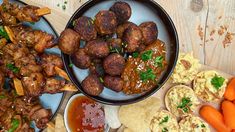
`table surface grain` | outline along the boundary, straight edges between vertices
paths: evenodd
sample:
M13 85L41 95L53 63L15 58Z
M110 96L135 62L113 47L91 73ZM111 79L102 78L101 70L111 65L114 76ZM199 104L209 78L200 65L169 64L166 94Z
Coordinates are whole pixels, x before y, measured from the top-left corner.
M235 75L235 35L234 38L226 39L226 35L235 33L235 0L154 0L162 6L171 17L176 27L179 36L180 46L180 51L185 52L193 52L195 57L200 59L201 63L208 66L213 67L228 74ZM50 22L59 34L64 28L67 22L72 15L81 5L88 0L22 0L26 3L42 7L46 6L52 9L52 14L45 16ZM64 108L67 100L73 93L66 93L66 99L63 103L62 108ZM60 109L59 113L63 113L63 109Z

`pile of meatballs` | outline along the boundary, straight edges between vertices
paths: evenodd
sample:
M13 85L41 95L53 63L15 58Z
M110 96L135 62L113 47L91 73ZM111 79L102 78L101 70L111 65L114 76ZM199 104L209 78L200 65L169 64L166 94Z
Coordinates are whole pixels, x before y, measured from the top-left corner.
M128 21L131 16L132 12L131 8L129 4L125 2L117 2L108 10L101 10L96 14L94 19L86 16L83 16L73 21L73 29L68 28L63 31L60 36L59 41L59 47L63 53L70 55L73 64L77 67L81 69L89 69L89 74L82 82L82 87L84 91L88 94L92 96L97 96L101 94L104 88L104 86L114 91L118 92L122 91L124 83L123 79L121 77L123 70L124 70L126 61L130 57L135 53L139 53L144 50L146 46L150 44L157 39L158 33L157 25L153 21L145 22L139 25L139 26L133 23ZM85 45L80 44L81 41L85 41Z

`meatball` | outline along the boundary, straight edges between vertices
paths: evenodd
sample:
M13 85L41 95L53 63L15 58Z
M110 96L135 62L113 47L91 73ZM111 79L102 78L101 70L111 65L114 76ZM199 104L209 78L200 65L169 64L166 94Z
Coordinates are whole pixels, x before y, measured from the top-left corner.
M108 88L117 92L123 91L122 90L124 84L124 82L120 77L114 76L110 76L108 75L104 77L104 86Z
M125 2L117 2L110 8L110 12L111 11L115 13L117 18L118 24L121 24L127 21L128 21L131 16L132 13L131 8L129 4Z
M85 78L82 82L81 84L84 91L88 94L94 96L98 96L102 92L104 88L102 83L100 82L99 78L95 75L90 74L90 75Z
M133 26L129 26L125 31L123 35L123 41L126 45L125 48L127 52L131 53L137 51L138 48L142 42L142 33L139 27L137 26L131 25Z
M85 46L85 52L89 55L93 57L100 58L102 58L108 56L109 52L110 54L108 43L102 40L91 40L93 41L89 41Z
M92 64L89 68L90 75L91 74L93 74L99 77L103 77L105 73L103 68L102 61L101 59L93 59L92 62Z
M123 24L118 26L117 29L116 33L117 33L118 38L122 38L124 31L130 26L137 26L133 23L131 22L127 22Z
M99 11L97 15L95 17L95 23L94 21L97 30L100 35L105 35L112 34L116 32L117 25L117 21L116 16L112 11L102 10L104 11Z
M71 54L75 52L80 46L80 38L79 34L71 29L65 29L61 34L59 38L59 47L63 53L71 55L69 54Z
M118 38L111 38L113 39L109 39L107 42L109 43L109 47L112 48L120 48L121 50L122 46L122 40Z
M97 32L94 25L92 18L84 16L81 17L75 20L74 30L79 33L79 36L80 34L82 40L87 41L93 40L96 39L97 35Z
M105 72L112 76L119 75L121 74L125 66L125 61L124 57L119 54L115 53L114 53L110 55L104 59L103 64L103 65Z
M141 26L139 26L142 32L143 36L143 43L146 45L148 45L155 41L157 39L158 33L157 25L153 22L145 22L141 24L139 25Z
M73 63L74 65L75 63L75 66L79 67L77 68L85 69L89 68L89 67L91 64L91 59L89 55L87 55L84 48L82 48L80 49L73 54L71 55L71 59Z

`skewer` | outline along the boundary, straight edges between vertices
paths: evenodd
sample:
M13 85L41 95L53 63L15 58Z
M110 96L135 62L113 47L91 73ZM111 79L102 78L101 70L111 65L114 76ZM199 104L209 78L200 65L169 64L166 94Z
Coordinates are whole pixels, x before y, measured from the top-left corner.
M23 86L21 80L17 79L18 78L13 78L14 85L17 95L23 96L24 94Z
M15 44L17 43L16 38L13 32L10 28L11 27L5 26L4 27L4 28L6 31L11 41Z
M56 71L57 75L69 81L70 81L70 80L66 72L62 69L56 66L55 69L55 73Z
M46 15L51 13L51 9L47 7L42 7L44 8L41 8L37 10L36 9L36 14L37 16L41 16Z
M59 89L62 91L66 91L75 92L79 90L73 85L71 84L66 84L63 88Z

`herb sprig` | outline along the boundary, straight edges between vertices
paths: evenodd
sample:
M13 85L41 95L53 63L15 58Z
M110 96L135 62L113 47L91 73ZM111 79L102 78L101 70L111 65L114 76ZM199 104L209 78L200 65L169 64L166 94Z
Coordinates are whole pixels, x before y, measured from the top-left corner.
M21 70L13 64L10 63L5 66L14 73L16 74L17 73Z
M180 103L180 104L176 107L181 109L184 111L182 112L188 113L189 111L189 107L192 106L192 103L189 97L186 97L182 98L182 99Z
M154 61L154 65L158 67L163 67L163 56L157 56Z
M141 71L139 75L140 75L140 79L145 82L145 81L150 80L155 80L156 79L156 75L154 74L152 69L150 68L148 68L147 71L143 72Z
M9 132L13 132L18 128L20 123L18 119L13 119L11 123L11 128L7 131Z
M149 51L145 51L141 56L141 58L143 61L147 61L151 59L152 59L153 51L151 50L147 50Z
M159 124L160 125L164 123L168 122L169 118L168 116L165 116L161 121Z
M225 80L223 77L218 77L220 76L216 75L212 78L211 83L217 91L218 90L220 89L220 88L223 84Z

